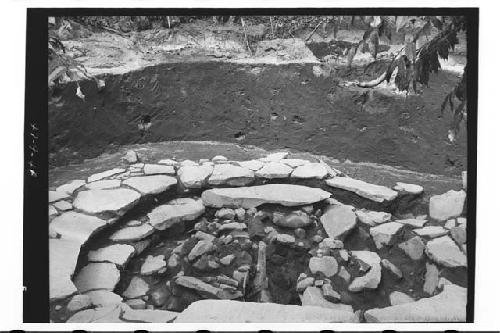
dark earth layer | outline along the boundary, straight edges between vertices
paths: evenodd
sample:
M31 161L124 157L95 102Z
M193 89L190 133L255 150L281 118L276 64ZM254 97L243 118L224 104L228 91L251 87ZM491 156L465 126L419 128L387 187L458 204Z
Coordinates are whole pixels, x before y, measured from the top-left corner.
M458 79L456 74L442 71L431 76L430 86L420 96L388 95L373 90L370 99L360 90L338 86L335 72L329 78L313 76L312 64L266 65L245 65L218 62L165 64L122 75L107 76L105 91L98 92L94 81L81 82L81 88L86 97L83 101L75 95L76 83L71 83L49 99L49 134L50 166L60 166L94 157L119 145L176 140L213 140L255 145L266 149L288 148L326 155L342 160L373 162L429 173L455 175L466 169L466 136L463 128L456 143L450 144L446 138L451 119L449 113L440 118L440 105L446 93L451 90ZM152 118L152 126L143 137L138 130L138 123L146 114Z

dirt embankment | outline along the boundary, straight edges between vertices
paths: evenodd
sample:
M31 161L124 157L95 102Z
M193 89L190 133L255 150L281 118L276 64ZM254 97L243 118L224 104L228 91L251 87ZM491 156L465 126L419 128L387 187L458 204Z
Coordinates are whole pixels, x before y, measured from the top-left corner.
M76 83L70 83L49 103L50 165L55 166L97 156L117 145L174 140L213 140L261 146L265 148L288 148L322 154L342 160L373 162L402 167L413 170L438 174L456 174L466 168L466 138L463 130L456 143L450 144L446 138L451 119L448 114L440 118L440 104L447 91L451 90L458 79L456 74L444 71L432 76L430 85L420 96L387 94L377 90L370 93L338 86L335 72L328 77L315 77L312 64L262 65L247 65L219 62L199 63L169 63L121 75L107 75L105 91L98 92L94 82L82 82L81 87L86 97L83 101L75 95ZM151 115L152 126L143 137L137 127L141 117Z

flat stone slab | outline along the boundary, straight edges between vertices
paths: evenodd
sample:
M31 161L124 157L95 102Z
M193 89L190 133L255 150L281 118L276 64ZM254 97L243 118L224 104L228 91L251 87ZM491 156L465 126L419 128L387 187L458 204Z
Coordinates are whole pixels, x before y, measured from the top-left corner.
M226 300L202 300L190 304L187 309L180 313L174 323L238 323L311 323L354 322L358 322L358 318L351 312L347 311L341 311L315 306L284 305L273 303L242 302Z
M423 219L397 219L396 222L411 226L415 228L422 228L427 222L427 220Z
M123 267L128 261L135 252L134 246L123 244L114 244L93 251L89 251L88 256L89 262L110 262Z
M135 189L145 195L159 194L165 191L178 183L176 178L164 175L151 175L153 176L132 177L124 181L123 180L123 184L131 187Z
M448 235L428 241L426 245L425 252L431 259L437 263L447 267L467 267L467 259L464 253L460 251L459 247L455 243Z
M390 213L384 212L371 211L366 209L359 209L361 210L356 210L356 215L361 223L366 224L370 226L373 226L387 222L391 220L392 216Z
M353 192L360 196L371 200L377 202L391 201L397 197L397 192L387 187L373 184L367 183L363 181L351 178L345 177L335 177L330 179L326 180L327 185L338 188Z
M156 323L165 323L173 321L177 317L179 313L170 311L160 310L145 309L133 310L131 309L124 311L122 317L124 320L133 322Z
M327 208L325 213L319 218L326 232L330 238L341 239L347 235L356 225L356 215L350 206L342 205L332 205Z
M89 263L88 265L82 268L75 278L74 282L79 292L83 293L92 290L103 289L112 291L114 289L120 278L120 273L118 269L115 264L111 263Z
M370 227L370 234L377 248L380 249L385 246L390 244L394 236L403 226L403 224L396 222L387 222L389 223L384 223L374 227Z
M292 206L307 205L324 200L330 196L330 193L323 190L299 185L277 184L268 184L258 186L234 188L219 188L207 190L202 193L202 197L203 203L207 206L219 208L224 207L232 207L234 208L241 207L246 209L256 207L265 203L280 204L284 206Z
M335 258L331 256L324 256L320 257L312 257L309 262L309 268L312 273L315 274L319 272L323 273L327 278L333 277L338 271L338 264ZM308 304L311 305L313 304Z
M303 165L299 166L292 172L291 176L292 178L307 179L313 178L318 179L322 179L326 177L329 173L328 168L322 163L308 163Z
M255 174L257 177L269 179L282 178L288 178L291 173L292 173L293 169L287 165L277 162L270 162L265 164L262 168L256 171Z
M251 170L254 171L256 171L263 167L264 163L258 160L251 160L247 161L241 161L237 162L240 166Z
M80 250L80 243L71 240L61 239L49 239L49 296L51 301L59 299L65 298L77 292L77 289L71 280L71 277L74 272L77 262Z
M255 176L253 171L249 169L243 167L230 164L217 164L214 168L212 173L207 182L212 185L221 185L240 186L244 186L250 184L254 180Z
M201 166L197 165L184 165L179 169L177 174L182 185L187 188L200 188L204 186L212 173L214 167L210 165L206 164Z
M49 225L49 232L59 234L62 239L72 240L82 245L94 234L105 226L107 222L97 217L91 216L71 211L62 214L62 215L55 217Z
M116 188L120 187L121 183L121 180L117 179L105 179L107 180L102 180L93 182L85 185L85 188L90 190L95 189L105 189Z
M424 190L422 186L414 184L403 183L401 182L397 182L393 189L399 192L417 195L421 194Z
M171 175L175 175L175 170L173 165L153 164L145 164L143 170L146 175L161 174Z
M120 168L116 168L102 172L94 174L88 177L87 182L92 182L100 180L106 178L125 172L127 170Z
M443 291L438 295L428 298L423 298L414 302L396 305L379 309L370 309L365 312L365 318L367 322L427 322L466 322L466 314L467 290L456 285L445 285Z
M110 240L118 242L121 241L125 242L129 241L133 241L142 239L152 234L156 230L150 225L146 223L138 226L131 226L125 227L117 231L110 236Z
M49 191L49 203L58 202L56 201L67 199L71 197L67 192L59 191Z
M62 185L56 188L56 191L60 192L64 192L68 194L68 195L72 195L74 192L76 190L84 185L85 185L86 182L83 180L74 180L70 182Z
M359 292L365 289L376 289L380 283L381 277L381 260L379 256L376 252L366 251L351 251L352 256L370 266L370 270L364 275L356 278L352 281L348 288L349 291L354 292Z
M445 235L448 233L448 230L440 226L428 226L420 229L414 229L413 231L420 236L433 238Z
M73 203L74 207L89 214L96 214L110 212L117 214L121 214L137 203L141 196L138 192L129 189L121 188L116 189L102 190L88 190L79 192Z
M159 206L155 208L148 214L149 222L155 229L164 230L177 223L184 221L193 221L204 213L205 208L201 199L181 198L185 200L177 199L172 201L164 205Z
M112 305L108 305L103 307L99 307L94 309L89 309L78 312L68 319L66 323L120 323L124 322L120 318L122 311L122 304L116 304Z
M458 191L451 190L443 194L432 196L429 202L429 215L433 218L437 220L444 221L454 217L460 216L462 214L466 197L466 194L464 190Z

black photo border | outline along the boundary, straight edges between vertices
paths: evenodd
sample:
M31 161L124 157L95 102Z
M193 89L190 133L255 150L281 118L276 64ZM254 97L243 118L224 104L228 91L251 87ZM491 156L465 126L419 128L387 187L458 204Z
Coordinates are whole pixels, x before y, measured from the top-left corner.
M177 16L250 15L425 15L467 16L467 91L468 95L467 138L467 243L468 278L466 323L474 323L474 307L476 228L477 135L478 57L478 41L479 9L470 7L454 8L373 8L362 8L31 8L27 8L26 53L24 143L23 264L23 322L28 323L49 323L49 246L47 217L48 213L48 103L47 70L48 52L47 48L48 36L48 16L139 16L173 15Z

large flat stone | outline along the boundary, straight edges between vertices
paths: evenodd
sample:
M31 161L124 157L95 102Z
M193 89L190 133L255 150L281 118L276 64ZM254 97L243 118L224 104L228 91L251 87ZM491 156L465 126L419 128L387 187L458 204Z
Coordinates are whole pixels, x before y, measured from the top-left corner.
M341 239L347 235L356 225L356 215L350 206L342 205L332 205L326 209L325 213L319 218L326 232L330 238Z
M370 309L365 312L365 318L367 322L424 322L428 323L433 322L465 322L466 318L466 314L467 292L465 288L450 284L444 286L444 290L439 294L433 297L427 298L423 298L414 302L396 305L379 309Z
M145 195L159 194L165 191L171 187L177 184L176 178L164 175L151 175L153 176L132 177L124 181L123 180L123 184L131 187L135 189Z
M96 181L106 178L125 172L127 170L120 168L117 168L113 169L98 173L92 175L88 177L87 181L90 183Z
M299 166L292 172L291 176L292 178L307 179L311 178L322 179L326 177L329 173L329 171L325 164L319 163L308 163L303 165ZM282 161L286 163L286 160Z
M464 190L458 191L451 190L443 194L432 196L429 202L429 215L433 218L437 220L444 221L450 218L459 216L462 214L466 197L466 194Z
M256 171L255 174L257 177L269 179L282 178L286 178L290 175L293 170L292 168L285 164L284 164L277 162L270 162L265 164L262 168Z
M72 240L82 245L94 234L105 226L107 222L99 218L71 211L55 217L49 225L49 232L59 234L62 239Z
M179 199L171 201L165 205L162 205L155 208L148 214L149 222L155 229L164 230L177 223L184 221L193 221L204 213L205 209L202 200L198 199L184 198L184 200Z
M297 185L279 184L268 184L258 186L234 188L220 188L207 190L203 192L202 199L205 205L218 208L225 207L236 207L251 208L266 203L280 204L284 206L295 206L311 204L325 199L330 197L330 193L320 189Z
M254 172L251 170L243 167L230 164L217 164L214 168L212 173L208 181L209 184L216 185L244 186L250 184L254 179Z
M79 192L73 203L74 207L89 214L96 214L110 212L120 215L137 203L140 198L140 194L137 192L129 189L121 188L116 189L102 190L99 189L83 191Z
M67 199L71 197L67 192L59 191L49 191L49 203L58 202L56 201Z
M85 185L86 182L83 180L74 180L70 182L57 187L56 191L60 192L64 192L68 194L68 195L72 195L74 192L76 190L82 186Z
M116 242L121 241L125 242L130 241L134 241L142 239L152 234L155 230L150 224L145 223L138 226L131 226L125 227L113 233L110 237L111 240Z
M80 250L80 243L71 240L61 239L49 239L49 295L51 301L67 297L77 292L77 289L71 280L71 276L73 275L77 262Z
M121 181L122 180L116 179L106 179L104 180L96 181L85 185L85 188L90 190L97 189L107 189L120 187Z
M111 263L89 263L88 265L82 268L75 278L74 282L79 292L83 293L92 290L103 289L112 291L114 289L120 278L120 273L118 269L115 264Z
M193 322L203 323L309 323L358 322L358 318L350 311L341 311L315 306L284 305L273 303L242 302L225 300L202 300L190 304L188 308L178 315L174 323L195 323Z
M393 238L396 234L403 226L403 224L396 222L387 222L389 223L384 223L380 225L370 228L370 234L377 248L380 249L384 246L390 245Z
M459 247L455 243L448 235L428 241L426 245L425 252L431 259L437 263L447 267L467 267L467 259L464 253L460 251Z
M88 256L89 262L110 262L123 267L128 261L135 252L134 246L123 244L113 244L93 251L89 251Z
M156 174L160 174L175 175L175 170L173 166L172 165L152 164L145 164L143 169L145 174L148 175Z
M397 197L397 192L387 187L373 184L367 183L363 181L351 178L345 177L335 177L330 179L326 180L327 185L338 188L353 192L360 196L371 200L377 202L391 201Z
M178 171L179 180L184 187L189 188L200 188L204 186L209 178L213 171L213 166L207 164L202 166L194 165L185 165L181 167Z

